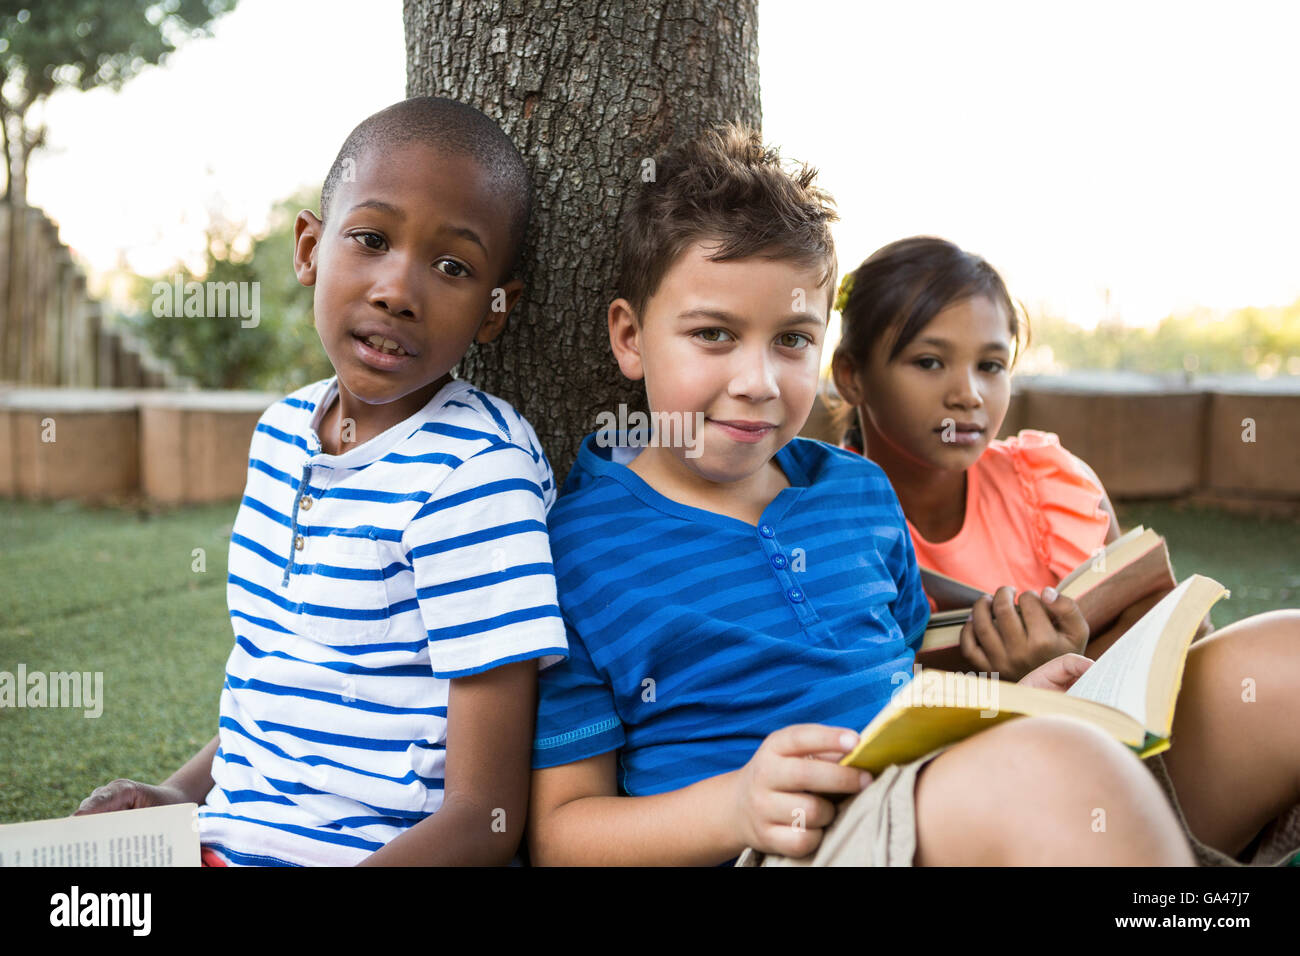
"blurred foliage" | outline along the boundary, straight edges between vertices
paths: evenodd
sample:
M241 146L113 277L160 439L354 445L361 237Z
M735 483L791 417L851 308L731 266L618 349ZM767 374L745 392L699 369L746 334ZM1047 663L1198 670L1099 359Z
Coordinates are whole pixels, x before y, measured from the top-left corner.
M319 209L319 190L305 190L274 207L265 234L251 238L242 227L216 219L208 226L206 261L203 276L188 275L180 265L163 276L137 279L133 299L138 304L135 314L122 317L126 325L145 342L156 356L170 363L178 374L190 377L202 388L242 388L286 393L334 373L315 331L312 316L312 290L299 285L293 269L293 223L298 212L304 208ZM172 287L179 272L183 281L257 283L259 320L256 326L244 327L237 310L231 309L228 317L155 316L154 284L161 281Z
M1043 368L1054 364L1067 369L1123 370L1143 373L1192 372L1203 374L1253 373L1265 378L1280 374L1300 375L1300 299L1286 307L1243 308L1222 316L1205 310L1165 318L1154 328L1130 327L1106 321L1089 331L1050 316L1037 316L1031 320L1032 342L1027 356L1035 367Z
M236 7L236 0L0 0L0 125L5 143L5 164L12 181L6 183L6 199L12 190L15 200L25 199L26 161L31 151L44 143L44 128L28 124L29 111L60 87L85 91L103 85L116 89L148 66L158 64L185 39L210 34L211 21Z

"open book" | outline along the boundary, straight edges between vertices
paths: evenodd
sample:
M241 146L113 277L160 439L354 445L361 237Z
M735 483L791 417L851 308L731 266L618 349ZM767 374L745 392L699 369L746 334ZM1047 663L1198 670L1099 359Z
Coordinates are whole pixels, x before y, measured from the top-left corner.
M919 668L864 730L858 746L840 762L876 773L887 765L904 763L1017 716L1069 716L1091 723L1145 757L1167 749L1188 649L1202 619L1227 592L1221 584L1207 577L1194 574L1168 594L1107 650L1066 693L1030 687L978 675Z
M0 825L0 867L79 866L121 867L133 866L167 867L200 865L200 844L197 825L197 804L185 803L121 811Z
M1056 586L1060 592L1076 601L1094 637L1114 621L1125 608L1157 591L1173 588L1175 580L1165 541L1160 535L1139 525L1070 572ZM924 665L958 668L964 666L959 651L960 634L974 604L985 592L938 572L921 568L922 587L939 608L931 616L918 656Z

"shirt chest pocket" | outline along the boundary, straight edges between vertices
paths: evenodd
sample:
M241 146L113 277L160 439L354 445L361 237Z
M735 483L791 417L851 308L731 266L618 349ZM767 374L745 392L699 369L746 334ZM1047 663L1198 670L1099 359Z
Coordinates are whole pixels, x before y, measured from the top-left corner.
M335 534L309 538L307 560L299 574L295 575L296 592L294 596L306 633L324 643L335 645L356 645L378 642L386 637L390 628L388 595L383 570L387 563L380 542L371 537Z

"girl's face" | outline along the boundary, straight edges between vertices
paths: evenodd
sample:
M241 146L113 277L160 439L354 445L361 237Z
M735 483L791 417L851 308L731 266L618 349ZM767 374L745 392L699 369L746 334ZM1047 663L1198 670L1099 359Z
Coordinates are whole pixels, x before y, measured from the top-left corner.
M1000 428L1010 400L1009 364L1012 352L1011 320L1002 306L981 295L954 302L936 315L894 359L888 358L893 342L888 334L876 345L866 367L837 368L837 384L842 376L853 394L841 390L863 415L868 452L873 459L902 457L915 465L941 470L964 470L974 464Z

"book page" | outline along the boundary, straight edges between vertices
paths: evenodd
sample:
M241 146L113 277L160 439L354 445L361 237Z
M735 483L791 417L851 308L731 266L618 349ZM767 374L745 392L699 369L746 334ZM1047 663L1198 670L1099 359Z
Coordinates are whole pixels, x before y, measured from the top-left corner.
M197 804L182 804L4 825L0 825L0 867L87 866L114 867L200 866L200 847L197 826Z
M1065 693L1115 707L1145 725L1147 708L1146 691L1153 658L1163 633L1179 603L1195 578L1191 577L1180 584L1137 622Z

